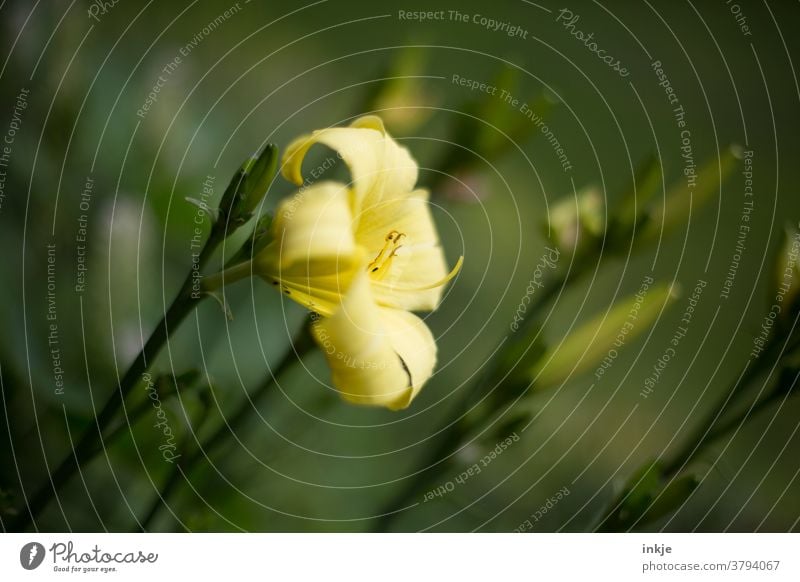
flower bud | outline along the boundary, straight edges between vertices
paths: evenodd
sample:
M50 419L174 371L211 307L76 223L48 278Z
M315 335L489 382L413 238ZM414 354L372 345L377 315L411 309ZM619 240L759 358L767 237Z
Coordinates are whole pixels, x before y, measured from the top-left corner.
M224 224L229 224L229 218L235 217L236 207L240 199L244 190L248 168L252 165L253 159L251 157L243 163L234 175L225 190L220 201L219 208L219 221Z
M249 261L268 245L273 239L271 229L273 221L273 217L270 213L266 213L257 222L252 232L243 243L241 248L231 261L231 265L243 261Z
M720 154L718 158L714 157L709 160L697 171L694 181L695 186L689 190L687 186L687 178L683 177L668 189L662 204L656 204L649 213L646 224L642 230L642 237L656 238L688 220L690 216L695 216L719 191L722 184L742 158L743 152L740 146L732 145Z
M266 194L275 176L279 159L277 146L273 144L268 144L253 162L246 175L240 210L240 217L247 219L257 207Z
M230 228L235 229L249 220L252 214L264 197L277 171L278 157L278 148L273 144L268 144L259 155L254 155L243 163L234 175L222 196L219 207L220 211L219 220Z
M568 253L585 248L590 241L601 237L604 230L603 199L600 190L593 186L588 186L578 192L577 199L573 197L567 197L560 200L551 207L549 215L549 235L560 250Z
M644 282L639 292L623 300L606 313L600 314L590 321L582 325L563 340L560 345L549 348L531 369L530 374L537 390L559 384L571 377L599 365L613 352L615 353L657 321L663 310L678 297L678 284L664 285L646 288Z

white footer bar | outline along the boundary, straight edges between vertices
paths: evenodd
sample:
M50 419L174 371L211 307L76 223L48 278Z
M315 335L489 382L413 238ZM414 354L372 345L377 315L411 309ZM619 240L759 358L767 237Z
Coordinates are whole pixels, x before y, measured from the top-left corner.
M351 534L0 534L0 580L46 580L53 579L135 581L170 580L169 576L192 576L191 581L226 578L221 582L238 582L242 580L323 580L327 582L418 582L435 579L454 579L459 581L528 580L717 580L800 581L800 536L791 534Z

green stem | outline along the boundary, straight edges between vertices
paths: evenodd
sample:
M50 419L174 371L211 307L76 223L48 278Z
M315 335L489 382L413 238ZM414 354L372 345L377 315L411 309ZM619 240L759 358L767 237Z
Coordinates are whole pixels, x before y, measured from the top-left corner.
M220 288L224 285L230 284L239 280L253 276L254 274L252 261L246 261L225 269L213 275L204 276L202 280L202 289L207 292L210 292Z
M148 399L135 406L126 416L126 417L105 436L102 443L98 443L98 447L94 454L97 454L107 447L128 430L132 427L149 411L153 410L153 405L152 400ZM160 400L164 401L177 393L177 389L171 389L158 393Z
M168 499L175 491L180 484L183 476L187 477L201 459L235 433L236 429L249 418L255 408L256 402L274 392L272 388L279 378L296 362L312 348L314 344L308 329L304 323L302 333L292 345L275 368L263 382L247 397L243 401L230 418L225 420L219 428L201 443L182 460L177 461L173 466L161 488L158 492L143 520L141 526L143 531L148 531L162 508L167 506Z
M95 418L93 425L85 432L71 451L48 477L47 481L26 502L26 510L20 511L17 518L10 523L9 531L22 531L35 522L40 514L55 497L60 489L70 480L79 469L102 449L103 433L118 412L126 398L162 348L169 336L201 300L203 296L192 296L192 287L194 280L194 273L189 273L177 295L139 354L119 382L117 390L113 391L105 404ZM198 261L200 269L205 266L216 248L225 237L224 224L216 223L199 256Z

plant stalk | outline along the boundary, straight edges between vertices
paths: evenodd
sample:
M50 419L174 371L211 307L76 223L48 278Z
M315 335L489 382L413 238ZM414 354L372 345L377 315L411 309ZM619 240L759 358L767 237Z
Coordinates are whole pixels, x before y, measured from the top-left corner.
M119 382L118 389L112 392L105 404L95 418L94 424L87 429L75 446L48 477L47 481L29 498L26 497L26 506L10 524L8 531L20 532L32 525L51 501L55 498L59 491L75 474L79 469L103 448L103 434L123 404L125 400L164 345L171 334L202 299L204 295L191 294L195 275L192 271L187 276L174 300L134 361ZM214 226L198 258L199 269L203 268L226 235L224 228L226 224L217 222Z
M279 377L285 373L295 363L312 348L314 344L308 329L308 325L304 324L301 334L286 353L276 367L254 391L247 397L242 402L229 419L225 420L220 427L201 443L181 461L176 462L149 508L141 525L142 531L148 531L162 508L167 506L168 500L180 484L182 476L188 476L200 460L229 437L234 434L236 429L249 418L257 401L273 393L272 389Z

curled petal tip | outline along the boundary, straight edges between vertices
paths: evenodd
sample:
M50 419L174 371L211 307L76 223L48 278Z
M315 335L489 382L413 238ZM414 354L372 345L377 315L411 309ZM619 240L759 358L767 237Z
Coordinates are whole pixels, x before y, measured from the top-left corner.
M385 127L382 119L376 115L366 115L355 120L351 123L351 127L358 128L374 129L385 135L386 133Z

